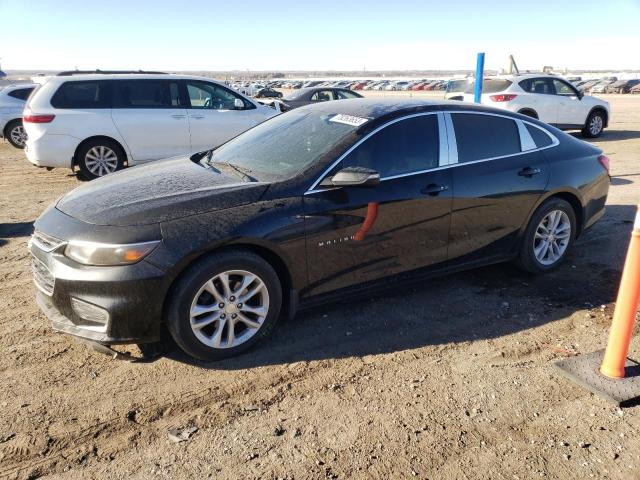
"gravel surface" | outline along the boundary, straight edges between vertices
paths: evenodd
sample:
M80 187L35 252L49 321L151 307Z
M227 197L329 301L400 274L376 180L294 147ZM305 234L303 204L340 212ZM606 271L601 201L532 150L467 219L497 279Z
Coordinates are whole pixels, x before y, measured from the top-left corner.
M53 200L81 183L68 171L35 169L7 142L0 145L0 477L19 478L308 478L387 478L506 479L555 478L640 479L640 406L620 410L559 376L552 366L553 360L604 348L632 220L639 197L640 96L609 96L614 120L598 144L611 159L613 177L606 216L577 243L564 266L552 274L534 278L504 264L437 279L371 299L352 300L281 321L271 339L238 359L207 364L195 363L175 352L149 363L127 363L95 353L68 337L53 333L35 304L27 247L33 221ZM640 358L640 341L636 335L630 357Z

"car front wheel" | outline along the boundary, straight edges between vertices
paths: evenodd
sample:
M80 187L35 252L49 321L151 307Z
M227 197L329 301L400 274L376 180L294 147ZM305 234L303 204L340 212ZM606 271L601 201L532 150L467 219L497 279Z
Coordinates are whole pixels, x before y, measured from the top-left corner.
M167 323L169 331L182 350L191 356L204 361L218 360L236 355L248 349L271 332L280 314L282 299L282 289L277 273L265 260L250 251L232 250L213 254L198 262L188 269L172 290L167 311Z
M588 117L585 125L582 131L582 136L589 138L595 138L599 137L602 133L604 128L605 121L604 114L598 110L591 113Z
M565 200L558 198L551 198L542 204L533 215L525 232L521 247L519 258L519 264L525 270L534 274L544 273L558 267L564 259L575 238L576 230L576 217L572 206Z

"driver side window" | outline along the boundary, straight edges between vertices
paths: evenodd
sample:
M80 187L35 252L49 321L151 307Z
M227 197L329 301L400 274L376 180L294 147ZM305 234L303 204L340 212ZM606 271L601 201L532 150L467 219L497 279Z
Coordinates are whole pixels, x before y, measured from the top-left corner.
M235 103L235 99L240 99L244 105L244 109L250 108L245 100L229 91L214 84L203 82L187 82L186 86L190 104L190 108L195 109L230 110L236 110Z
M310 100L314 102L323 101L329 101L334 100L333 93L330 91L318 91L313 94L310 98Z
M439 151L439 140L437 116L433 114L427 114L401 120L384 128L366 140L346 156L338 167L339 169L349 167L363 167L377 171L382 178L411 173L438 167Z
M577 95L573 88L568 85L560 80L554 79L553 82L555 89L555 91L557 95L568 96L575 96Z

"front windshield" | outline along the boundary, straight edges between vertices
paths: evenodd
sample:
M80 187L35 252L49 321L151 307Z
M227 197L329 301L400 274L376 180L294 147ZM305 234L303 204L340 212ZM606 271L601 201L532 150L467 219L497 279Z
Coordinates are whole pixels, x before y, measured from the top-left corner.
M213 152L211 158L205 163L212 164L229 164L242 170L258 180L264 179L268 180L289 178L301 172L333 148L359 127L331 120L336 114L308 110L304 108L291 111L273 118L251 129L225 144Z

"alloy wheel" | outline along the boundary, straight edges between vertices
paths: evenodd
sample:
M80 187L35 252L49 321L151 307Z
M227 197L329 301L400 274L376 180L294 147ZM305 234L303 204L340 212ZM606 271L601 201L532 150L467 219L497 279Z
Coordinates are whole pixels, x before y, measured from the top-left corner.
M10 133L10 137L13 142L20 147L24 147L27 139L27 135L23 125L17 125L11 129Z
M546 266L552 265L559 261L567 250L570 241L571 233L571 223L567 214L561 210L553 210L543 217L536 230L533 242L534 255L539 263Z
M85 165L90 172L97 177L103 176L107 174L115 172L118 166L118 158L115 152L111 148L104 146L95 146L88 151L85 156Z
M215 349L225 349L235 347L244 343L257 333L266 319L269 309L269 293L263 280L253 273L243 270L232 270L220 273L205 283L196 294L191 304L190 317L191 328L197 339L204 344Z
M603 120L601 116L599 115L594 115L591 120L589 124L589 131L592 135L597 136L601 131L603 127Z

